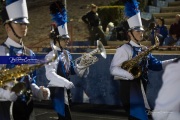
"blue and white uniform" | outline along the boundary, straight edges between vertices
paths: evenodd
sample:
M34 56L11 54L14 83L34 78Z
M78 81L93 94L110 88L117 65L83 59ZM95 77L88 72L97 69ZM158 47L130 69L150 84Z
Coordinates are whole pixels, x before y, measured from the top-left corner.
M27 92L17 96L14 92L13 92L8 89L14 86L14 83L12 82L5 83L3 87L1 88L0 89L0 120L9 120L13 118L15 120L19 120L23 119L25 120L29 120L31 114L33 110L33 101L32 96L38 99L46 99L48 98L44 98L43 95L42 90L36 85L36 81L35 79L36 75L35 72L34 72L29 75L16 80L19 82L21 82L25 83L27 91ZM34 56L35 54L29 49L17 43L11 39L10 38L6 38L8 39L0 46L0 56L24 56L24 54L30 56ZM8 68L9 69L13 68L16 66L13 64L1 64L0 67L2 69Z
M160 71L161 70L169 63L174 60L158 61L160 60L158 60L150 54L143 60L138 64L141 65L143 70L143 72L140 78L134 79L134 77L127 71L121 68L122 63L133 58L134 57L140 52L141 52L145 49L148 49L144 46L142 46L137 44L133 41L132 40L127 44L125 44L118 48L111 63L110 70L111 74L113 75L115 80L120 80L120 82L121 88L120 86L121 99L122 103L126 110L132 118L137 118L141 120L147 120L148 118L145 111L145 103L147 103L147 102L146 96L145 98L143 83L145 83L144 85L146 85L147 81L148 81L147 76L148 69L156 71ZM146 104L147 108L149 106Z
M48 86L51 92L51 97L54 109L58 114L59 118L63 118L62 119L66 118L71 119L68 117L72 116L70 115L69 106L68 108L69 103L67 94L67 90L73 87L74 87L73 83L69 81L69 75L74 75L75 73L75 67L72 61L72 57L69 51L65 50L60 50L62 49L58 48L58 58L54 61L46 65L45 64L46 72L46 76L49 81L50 81ZM46 59L50 59L53 57L54 53L52 50L51 52L46 55Z
M176 62L175 64L175 62L167 66L164 73L162 78L163 82L162 86L159 92L156 100L155 107L153 113L153 119L156 120L179 120L180 118L180 98L179 94L180 88L180 73L179 75L180 67L180 61Z

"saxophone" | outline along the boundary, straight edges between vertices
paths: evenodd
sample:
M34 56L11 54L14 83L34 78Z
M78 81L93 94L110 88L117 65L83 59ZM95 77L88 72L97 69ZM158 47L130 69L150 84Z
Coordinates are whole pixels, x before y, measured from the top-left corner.
M142 68L139 64L143 58L147 56L151 51L157 48L158 48L159 44L159 40L157 36L155 36L155 45L151 46L150 48L136 56L130 60L123 62L122 66L120 67L125 70L126 70L134 76L134 78L137 78L141 76L142 72Z
M0 70L0 87L4 87L5 85L5 83L12 82L14 82L15 85L11 88L11 91L13 91L18 94L19 93L24 92L26 88L24 83L22 82L18 82L15 80L24 76L26 76L33 72L35 70L45 65L45 64L49 64L49 63L54 61L57 57L58 56L57 54L56 47L51 40L51 46L54 52L54 55L52 59L48 60L48 61L33 65L24 64L19 66L15 66L14 68L10 69L6 69Z

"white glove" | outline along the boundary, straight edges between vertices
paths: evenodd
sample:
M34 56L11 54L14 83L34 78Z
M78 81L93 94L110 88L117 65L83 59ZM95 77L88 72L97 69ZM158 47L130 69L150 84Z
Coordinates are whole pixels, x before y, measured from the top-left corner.
M114 68L110 70L111 74L113 75L115 80L121 79L126 80L133 80L134 78L134 76L132 74L125 70L119 67L114 67Z
M125 71L124 74L125 78L127 78L127 80L133 80L134 78L134 76L130 73L127 71Z
M17 100L17 94L16 96L15 92L11 92L10 90L4 90L3 95L6 100L11 101L12 101L12 102Z
M50 95L50 90L49 89L44 87L45 86L40 86L39 89L38 93L38 97L42 100L46 100L49 99Z
M16 96L15 92L11 92L10 95L9 100L14 102L15 101L17 100L17 94Z
M65 84L65 88L68 89L70 89L75 87L73 83L69 81Z

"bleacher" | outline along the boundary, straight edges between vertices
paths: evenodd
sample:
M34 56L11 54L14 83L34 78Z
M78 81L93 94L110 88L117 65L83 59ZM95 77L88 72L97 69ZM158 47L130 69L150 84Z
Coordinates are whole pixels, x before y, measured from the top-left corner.
M145 23L147 28L147 25L150 21L155 19L159 17L164 17L165 19L165 23L167 26L168 29L173 22L174 22L175 16L176 14L180 13L180 0L154 0L153 4L146 7L146 8L145 12L141 12L141 16L144 20L142 21L144 25ZM83 53L89 51L90 49L94 49L97 47L95 46L89 46L89 42L86 40L82 40L74 41L74 40L70 43L69 48L69 50L74 53ZM122 41L116 40L114 41L108 41L108 46L105 47L107 51L107 53L114 53L117 47L122 45L123 44L127 42L128 41ZM161 52L164 51L170 51L171 49L171 52L176 51L177 54L179 51L179 47L170 47L166 46L164 47L159 47L159 51ZM33 47L32 48L33 44L30 48L34 50L36 52L46 52L47 47L42 46L40 47ZM146 40L141 42L142 44L147 46L151 46L151 45L150 41L146 41ZM49 44L48 42L47 44Z
M165 23L167 26L168 29L172 23L173 23L175 19L174 19L176 14L180 13L180 0L154 0L153 4L148 6L147 7L146 12L144 12L140 15L144 18L147 19L151 19L152 16L155 19L159 17L163 17L165 19Z

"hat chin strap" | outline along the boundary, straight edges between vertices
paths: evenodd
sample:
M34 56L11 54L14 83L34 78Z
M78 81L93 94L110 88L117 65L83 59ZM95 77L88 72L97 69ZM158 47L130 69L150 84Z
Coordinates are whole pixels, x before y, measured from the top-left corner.
M57 41L58 41L59 46L62 51L63 49L60 43L60 42L59 38Z
M23 38L19 36L18 36L15 31L11 24L12 23L8 23L15 36L19 39Z
M139 42L135 37L132 31L132 29L130 32L136 42L139 44Z

